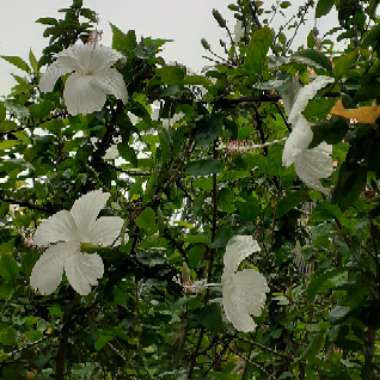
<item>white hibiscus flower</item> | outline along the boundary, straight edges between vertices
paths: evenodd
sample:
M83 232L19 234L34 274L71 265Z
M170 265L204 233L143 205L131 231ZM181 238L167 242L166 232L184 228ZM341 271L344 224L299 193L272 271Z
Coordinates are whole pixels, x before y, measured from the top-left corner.
M96 44L89 43L84 45L73 45L59 53L56 60L48 67L46 72L42 76L39 85L42 92L48 92L53 91L56 81L63 75L71 73L65 84L64 94L64 98L68 111L71 115L82 114L86 114L101 110L105 104L107 95L112 95L126 103L128 96L126 85L121 74L116 69L111 66L124 57L121 54L111 48Z
M88 193L75 201L70 211L62 210L50 217L39 225L33 237L34 244L41 247L50 246L40 257L33 268L30 279L31 288L38 289L41 294L47 295L53 293L59 285L64 271L70 284L79 295L86 295L90 293L91 287L97 285L98 279L102 278L104 271L103 261L98 254L85 254L80 251L81 243L90 243L103 246L108 246L114 243L119 236L124 221L119 217L101 217L97 219L98 214L105 206L110 194L104 193L100 189Z
M261 251L256 240L249 236L240 235L234 237L228 242L224 259L224 270L222 278L223 305L227 319L232 323L237 330L244 332L254 331L257 326L251 316L257 317L261 315L266 299L266 293L270 291L264 276L257 271L252 269L246 269L238 271L239 266L242 261L253 253Z
M283 86L278 88L280 94L283 100L285 109L288 114L288 122L294 127L285 144L282 160L284 166L288 167L294 164L297 174L304 183L310 187L325 193L329 192L321 185L320 179L329 177L333 173L332 146L324 142L314 148L308 148L313 139L313 133L310 124L302 113L307 106L309 101L316 95L319 90L334 82L334 79L326 76L318 76L309 84L302 87L299 84L298 79L294 77L290 82Z

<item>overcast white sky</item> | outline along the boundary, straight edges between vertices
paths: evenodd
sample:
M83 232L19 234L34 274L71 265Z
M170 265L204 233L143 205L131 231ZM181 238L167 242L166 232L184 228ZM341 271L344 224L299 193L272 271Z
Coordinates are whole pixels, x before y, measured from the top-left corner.
M224 34L216 25L211 15L211 10L216 7L224 14L233 30L234 20L232 14L226 6L234 0L88 0L84 0L84 5L96 11L99 15L101 23L99 28L103 30L103 43L109 45L111 40L111 33L108 23L112 22L123 30L135 29L137 34L159 38L173 39L175 41L168 44L164 54L165 58L170 61L176 60L185 64L195 70L201 69L206 63L201 57L204 52L200 44L200 40L203 36L216 47L218 40ZM47 40L42 37L44 26L34 23L40 17L53 17L57 15L57 10L71 4L72 0L1 0L0 15L0 55L18 55L26 58L31 47L38 57L43 47L47 45ZM0 95L7 93L13 82L10 72L17 73L16 69L9 64L0 60ZM304 43L307 35L306 28L297 35L296 44ZM320 21L320 26L324 29L324 24L330 26L335 20L331 18ZM292 0L292 8L299 6L304 0ZM308 31L313 25L312 18L307 25ZM270 6L276 0L265 0Z

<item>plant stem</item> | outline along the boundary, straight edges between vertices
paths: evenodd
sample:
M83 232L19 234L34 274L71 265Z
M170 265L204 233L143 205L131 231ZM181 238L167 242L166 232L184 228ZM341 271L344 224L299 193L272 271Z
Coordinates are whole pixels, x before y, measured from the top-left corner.
M69 334L69 325L68 320L64 325L61 332L61 336L60 340L57 354L56 359L56 367L55 380L65 380L65 365L67 350L67 345Z

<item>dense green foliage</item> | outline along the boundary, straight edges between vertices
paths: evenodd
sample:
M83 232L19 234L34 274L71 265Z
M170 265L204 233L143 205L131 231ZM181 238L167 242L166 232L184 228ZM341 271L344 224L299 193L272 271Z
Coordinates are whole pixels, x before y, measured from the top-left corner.
M17 57L2 57L25 72L25 77L15 76L17 83L0 107L0 379L216 379L229 380L266 379L380 379L380 342L378 331L380 320L380 132L378 123L367 124L328 114L339 98L348 109L371 105L380 97L380 24L376 14L377 0L329 0L309 1L278 31L272 30L269 21L275 12L287 12L290 1L279 1L265 14L260 1L240 0L228 7L242 23L243 35L236 41L221 12L212 12L217 24L227 32L228 41L220 41L226 56L218 56L206 40L201 40L212 66L202 75L191 74L181 65L167 65L159 54L166 41L149 38L136 39L135 31L125 32L112 24L113 47L127 58L117 66L127 83L130 99L125 106L110 96L103 110L86 116L68 116L62 97L64 79L58 82L53 93L41 94L38 87L41 66L52 61L53 55L95 29L96 15L78 0L62 11L64 19L40 18L50 42L39 61L31 51L28 63ZM30 271L41 253L30 241L39 222L63 208L69 209L77 198L92 189L102 189L113 194L105 214L122 216L130 240L118 247L98 250L105 263L105 275L88 297L80 297L64 282L52 296L38 296L29 286ZM228 152L228 141L239 140L262 144L289 136L289 129L283 107L275 90L262 90L261 83L298 75L300 83L307 84L314 73L335 77L335 83L325 88L309 104L304 115L314 123L314 146L324 140L334 145L335 172L324 184L333 191L329 197L307 188L297 177L293 168L282 167L282 143L242 153ZM238 333L226 319L220 304L221 291L213 288L198 294L186 294L175 279L188 267L191 279L220 282L225 244L235 234L252 234L263 249L250 261L267 277L271 292L255 333ZM292 40L308 13L322 16L336 8L340 22L323 37L313 30L307 36L307 48L292 51ZM102 157L115 141L124 163L118 165ZM159 118L153 117L151 103L160 102ZM336 41L344 48L337 52Z

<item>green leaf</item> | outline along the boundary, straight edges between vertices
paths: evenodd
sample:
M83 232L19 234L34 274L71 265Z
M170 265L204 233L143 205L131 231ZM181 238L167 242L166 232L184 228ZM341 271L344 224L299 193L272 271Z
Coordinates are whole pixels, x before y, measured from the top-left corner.
M344 210L352 205L357 199L360 194L364 189L366 185L367 181L367 169L356 162L349 162L351 163L344 162L339 170L339 174L338 178L333 194L332 201L336 203Z
M224 327L219 304L216 303L212 303L200 309L195 312L195 317L200 324L210 331L214 333L219 333L224 331Z
M348 315L351 310L351 308L347 306L336 305L331 311L330 314L330 318L333 322L337 322L343 319Z
M50 18L46 17L44 18L40 18L36 20L36 23L39 23L43 25L57 25L58 21L54 18Z
M114 338L113 336L109 335L102 335L98 337L95 343L95 349L96 351L100 351L106 344Z
M247 48L247 52L245 65L249 71L253 74L259 75L262 73L263 69L269 49L272 43L274 35L272 30L268 27L263 27L254 33L252 38Z
M204 146L208 145L216 139L220 134L222 130L223 126L223 116L216 114L212 114L204 117L200 119L197 123L195 135L195 139L198 144Z
M229 188L224 188L219 191L217 205L219 210L229 213L233 213L236 209L234 202L234 195L233 191Z
M214 159L203 159L205 160L192 161L189 163L186 170L187 174L194 176L206 176L211 174L215 174L221 171L223 167L223 165L221 161Z
M258 197L253 195L249 195L245 200L245 202L240 202L238 205L238 209L241 220L245 222L250 221L254 222L258 216L260 212L261 211Z
M190 267L195 269L201 263L203 258L207 251L206 247L204 245L198 244L189 249L188 252L188 263Z
M9 120L4 120L4 121L0 123L0 132L5 133L7 133L15 130L20 127L14 122Z
M136 225L140 228L144 230L148 235L154 234L157 230L157 226L156 215L153 209L149 207L144 209L136 219Z
M334 5L335 5L335 0L319 0L319 1L316 7L316 17L319 18L329 13Z
M336 78L341 78L348 75L346 75L348 71L355 63L357 59L358 54L357 51L353 51L349 53L344 55L342 55L335 58L334 59L334 74Z
M123 158L130 162L134 167L137 167L138 165L138 161L136 153L134 149L125 143L119 143L117 147L119 152Z
M376 50L378 55L380 55L380 24L378 24L373 26L370 30L365 33L363 38L362 41L362 46L366 48L370 47L371 46Z
M5 120L6 116L6 108L4 104L5 103L0 102L0 122L3 122Z
M308 64L311 66L323 68L330 72L332 71L332 65L328 57L327 57L322 53L316 50L312 49L307 49L297 52L293 57L296 61L298 57L305 58L308 60ZM314 66L313 64L314 61Z
M334 145L340 142L344 137L348 131L349 125L346 119L339 117L332 117L331 119L318 124L313 125L312 129L313 131L313 140L310 146L312 148L317 146L324 141L330 144Z
M185 74L185 69L181 67L177 66L165 66L165 67L157 69L156 72L159 76L161 78L162 82L168 85L182 85L184 80Z
M122 32L119 28L111 23L111 27L113 35L112 42L112 47L117 50L123 53L125 53L129 55L133 53L134 50L137 46L135 30L131 30L126 33Z
M185 241L186 242L192 244L208 244L210 241L210 239L208 235L202 234L188 234L190 235L186 235L184 239Z
M29 109L32 116L37 119L41 119L46 118L55 107L54 103L50 101L46 100L43 100L39 103L38 103L31 105Z
M7 243L3 243L5 244L0 245L0 275L6 282L13 283L16 279L18 275L19 271L18 265L12 254L9 251L9 244Z
M348 275L347 271L344 271L340 269L333 270L327 271L313 278L308 287L307 292L309 299L314 300L317 294L322 292L328 289L332 289L347 283L348 279Z
M19 144L21 142L17 140L2 140L4 141L0 141L0 150L5 150L10 149L15 146Z
M32 49L30 49L29 54L29 59L30 65L34 73L38 73L39 69L39 65L38 61L33 52Z
M49 313L52 317L61 318L63 317L64 313L62 310L61 306L58 304L54 304L48 308L49 312Z
M7 346L12 346L16 344L16 341L17 333L15 329L11 327L8 327L0 329L0 343Z
M309 344L303 354L302 357L312 361L316 360L316 356L320 351L321 350L325 340L325 337L323 333L316 334L318 335L313 336Z
M0 56L3 59L9 63L12 64L21 70L26 72L29 73L31 72L30 68L26 62L20 57L16 56Z
M159 137L160 145L160 158L163 164L164 163L168 162L172 159L171 152L171 139L169 131L165 128L161 128L158 133Z
M291 192L287 193L285 198L281 199L277 206L277 210L276 215L279 219L280 218L285 215L290 211L297 207L301 202L305 202L309 200L310 199L308 193L309 192L301 191L297 191L295 192Z

